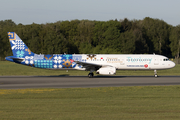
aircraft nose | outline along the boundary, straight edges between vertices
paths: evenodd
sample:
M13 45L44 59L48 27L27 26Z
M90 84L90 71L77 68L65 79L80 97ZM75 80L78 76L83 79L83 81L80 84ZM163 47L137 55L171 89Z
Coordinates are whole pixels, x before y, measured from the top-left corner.
M172 68L175 67L175 63L173 61L171 64Z

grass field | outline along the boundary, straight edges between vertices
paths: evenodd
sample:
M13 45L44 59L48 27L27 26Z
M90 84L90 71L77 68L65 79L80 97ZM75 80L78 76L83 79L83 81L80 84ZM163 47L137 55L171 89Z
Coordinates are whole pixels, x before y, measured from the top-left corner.
M70 119L77 120L130 120L180 120L180 86L136 86L134 87L114 87L92 88L69 88L55 89L51 88L47 89L20 89L12 90L0 89L0 120L72 120ZM4 61L0 61L0 75L30 75L39 76L45 75L49 76L54 75L70 75L75 76L82 75L86 75L90 72L86 71L72 71L66 72L65 70L61 71L47 70L34 68L13 63ZM154 75L153 71L129 71L119 70L116 75ZM157 75L180 75L180 65L176 65L176 67L172 69L164 70L159 70Z
M10 90L0 90L0 120L62 120L68 120L72 119L77 120L95 120L93 119L102 120L164 120L180 120L180 86L136 86L134 87L115 87L93 88L76 88L54 89L32 89Z
M27 66L21 65L14 63L6 61L0 61L0 74L1 76L16 75L20 75L37 76L45 76L61 75L78 76L85 76L83 75L87 76L89 72L90 71L83 71L73 70L69 70L68 72L65 70L49 70L34 68ZM126 70L118 70L116 74L117 76L130 75L152 75L152 76L154 75L154 71L152 70L144 71L146 70L141 71L137 70L138 71ZM168 75L180 75L180 64L179 64L174 67L175 68L164 70L159 70L157 71L159 76Z

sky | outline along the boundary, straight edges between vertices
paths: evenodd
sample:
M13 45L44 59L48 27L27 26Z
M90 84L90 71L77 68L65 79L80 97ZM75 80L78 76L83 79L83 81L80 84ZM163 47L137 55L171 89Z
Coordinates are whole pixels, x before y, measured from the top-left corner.
M67 20L71 21L76 19L81 20L85 19L88 20L105 21L112 20L122 20L127 17L130 20L142 20L146 17L148 17L163 20L167 23L171 25L176 26L180 24L180 0L0 0L0 21L3 20L11 19L17 24L21 23L25 25L35 23L39 24L52 23L59 21L63 21Z

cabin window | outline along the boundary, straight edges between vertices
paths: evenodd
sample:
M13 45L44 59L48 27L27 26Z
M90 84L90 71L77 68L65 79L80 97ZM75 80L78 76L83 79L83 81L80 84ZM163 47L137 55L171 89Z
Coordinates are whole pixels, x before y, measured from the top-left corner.
M169 61L169 59L163 59L163 61Z

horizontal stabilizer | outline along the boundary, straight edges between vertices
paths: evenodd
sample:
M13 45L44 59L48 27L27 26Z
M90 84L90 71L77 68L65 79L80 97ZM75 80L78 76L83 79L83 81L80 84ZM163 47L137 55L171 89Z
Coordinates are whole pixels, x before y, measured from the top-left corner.
M15 60L19 62L21 62L25 60L25 58L20 58L13 56L9 56L4 59L11 61L9 60Z

